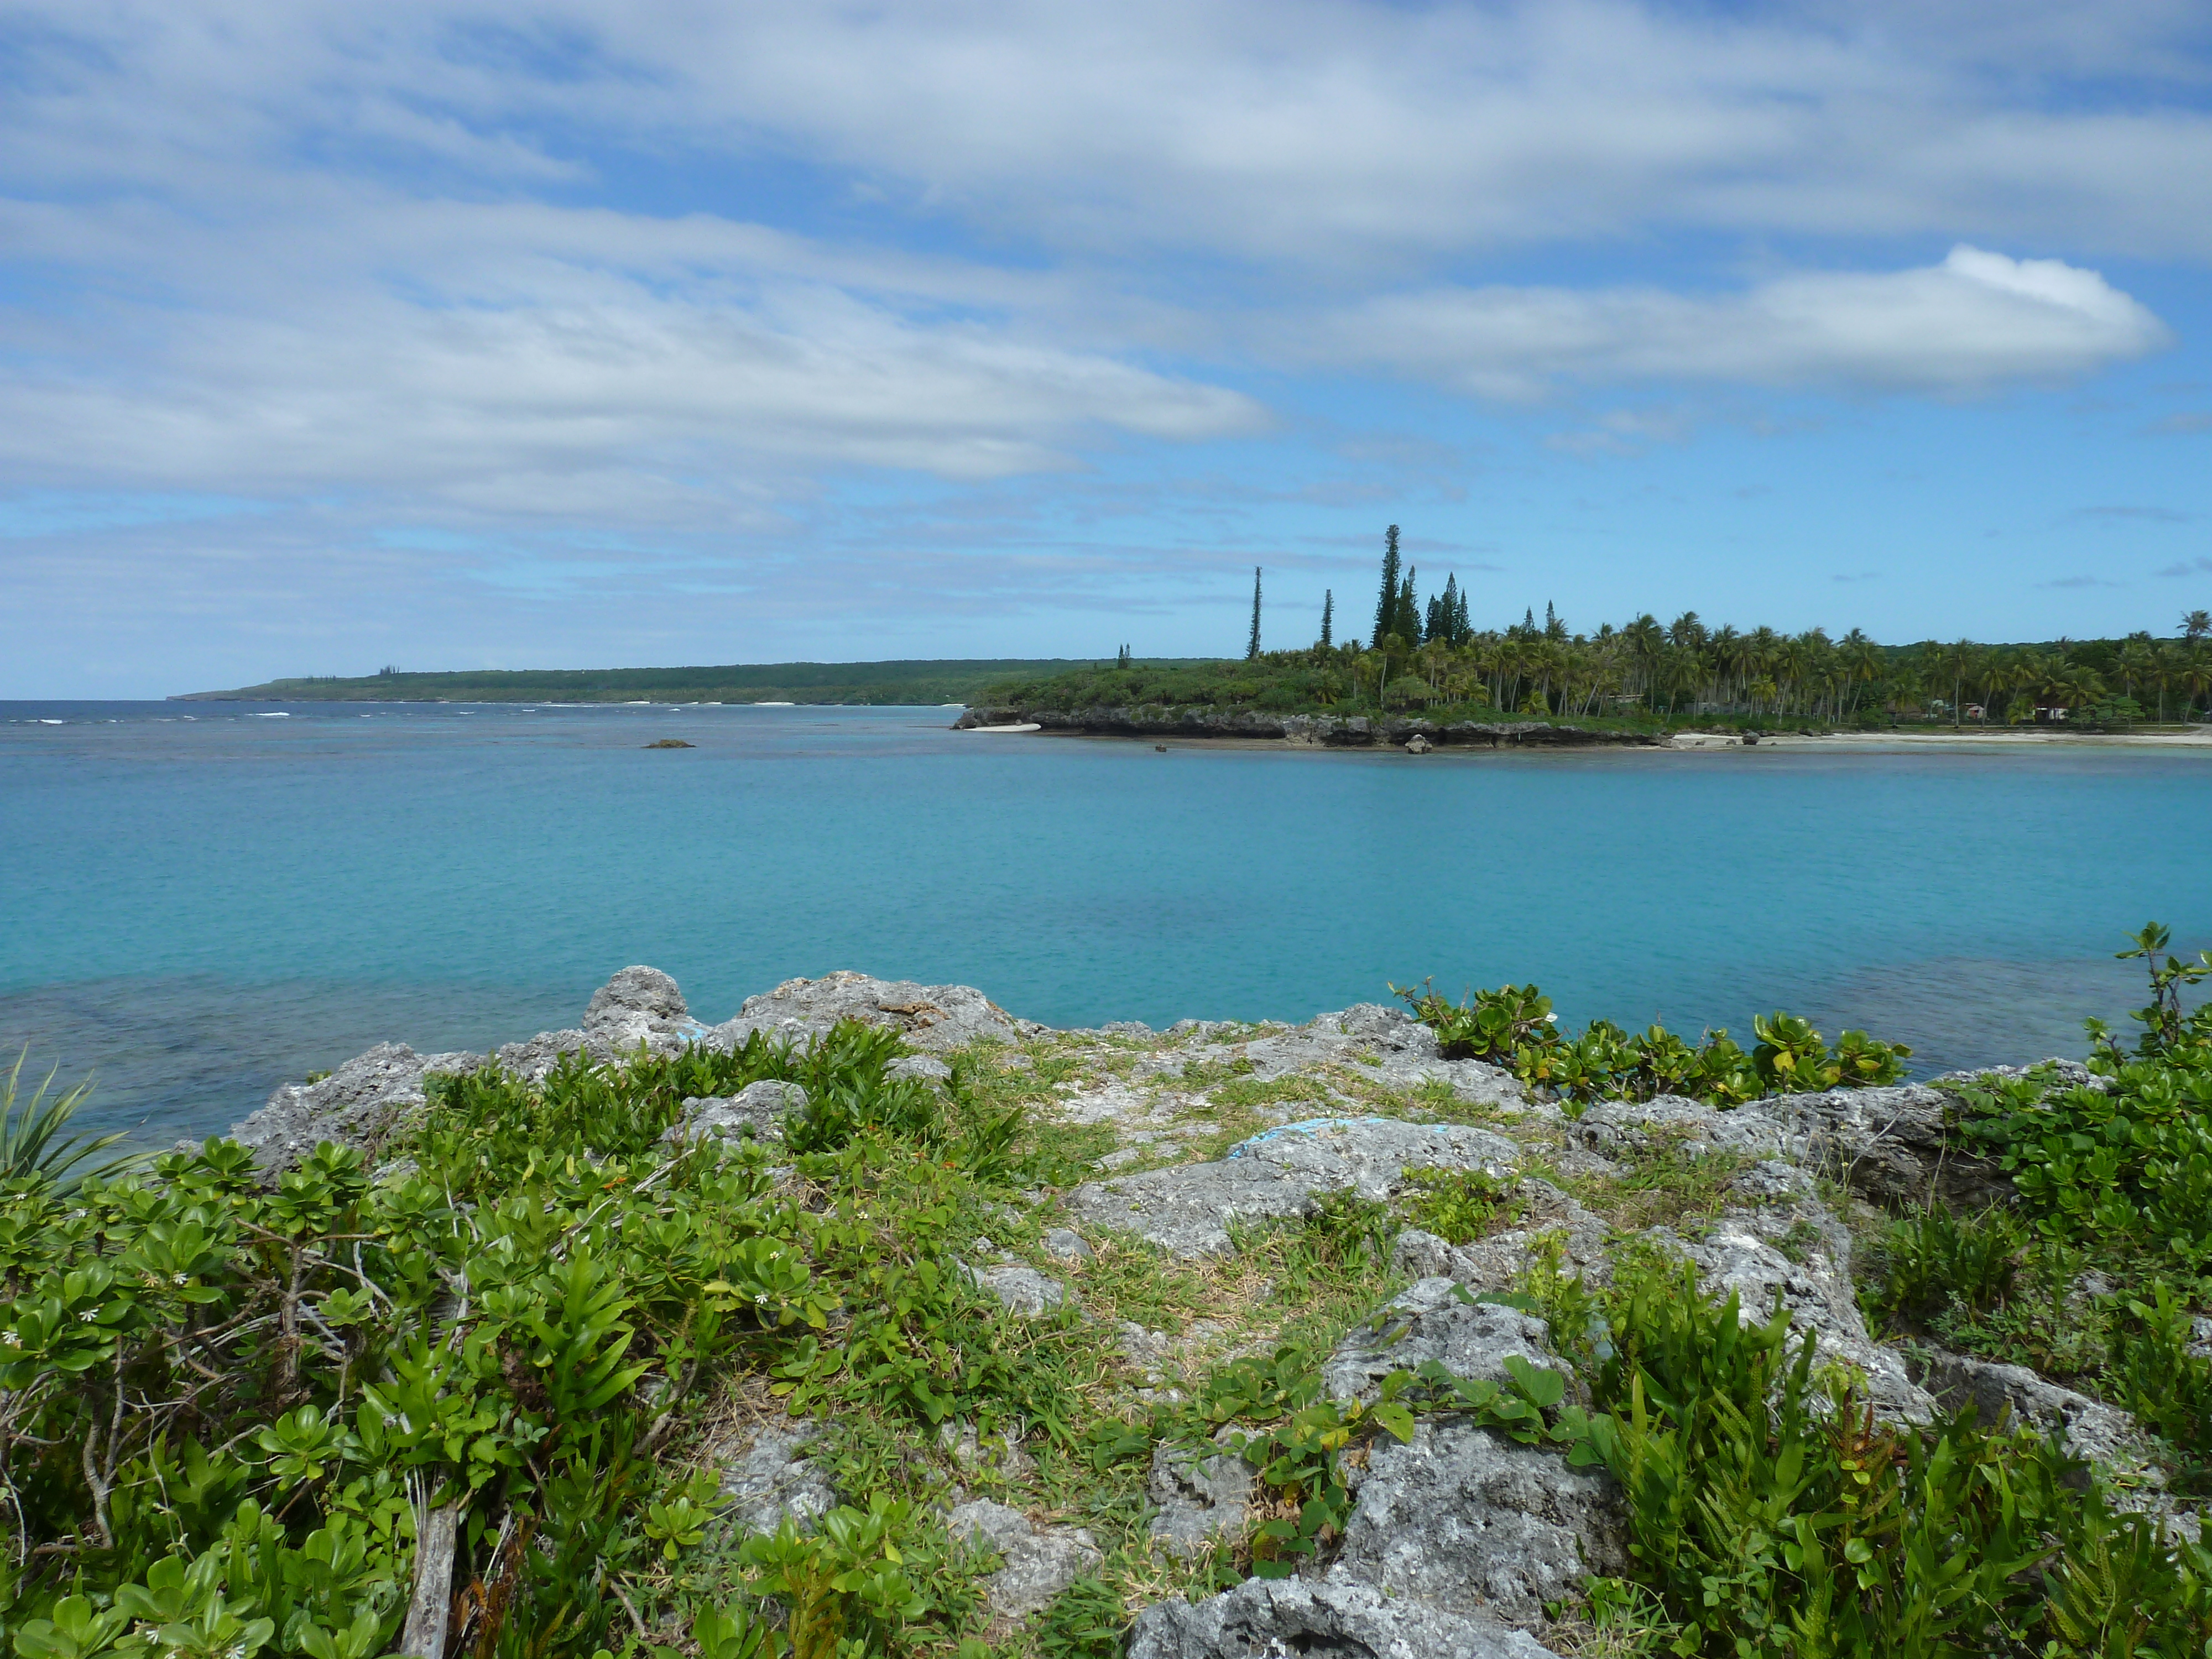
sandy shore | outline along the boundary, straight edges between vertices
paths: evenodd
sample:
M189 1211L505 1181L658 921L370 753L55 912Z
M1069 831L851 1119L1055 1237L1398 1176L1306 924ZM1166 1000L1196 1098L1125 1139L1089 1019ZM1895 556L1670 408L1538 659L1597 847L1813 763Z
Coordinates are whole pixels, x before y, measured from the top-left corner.
M2199 726L2183 732L2106 733L2020 728L1836 732L1810 735L1796 732L1764 733L1748 753L1812 750L1870 753L1948 748L1979 753L2051 749L2116 748L2212 750L2212 726ZM1146 744L1176 751L1278 751L1291 749L1319 753L1395 753L1397 745L1329 745L1280 738L1133 736L1121 733L1048 731L1019 735L1115 744ZM1577 755L1747 749L1735 732L1682 732L1656 744L1595 744L1571 750ZM1431 750L1429 759L1563 752L1547 748L1449 744Z
M1763 734L1758 749L1892 750L1949 746L1992 751L2012 749L2057 747L2212 749L2212 726L2199 726L2185 732L2118 733L2074 732L2051 727L1989 729L1918 730L1807 735L1793 732ZM1677 732L1668 746L1678 749L1741 746L1735 733Z

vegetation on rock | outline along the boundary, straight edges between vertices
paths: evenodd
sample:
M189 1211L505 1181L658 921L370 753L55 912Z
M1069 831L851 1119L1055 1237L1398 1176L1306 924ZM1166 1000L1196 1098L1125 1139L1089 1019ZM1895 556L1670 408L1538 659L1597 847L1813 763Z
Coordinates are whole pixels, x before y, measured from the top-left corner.
M1865 1378L1639 1232L1660 1223L1692 1239L1745 1163L1660 1139L1616 1164L1571 1172L1556 1111L1514 1119L1521 1170L1407 1169L1388 1199L1328 1194L1299 1221L1232 1226L1230 1255L1178 1261L1126 1233L1060 1227L1052 1193L1089 1176L1116 1137L1101 1121L1057 1115L1078 1082L1103 1100L1157 1085L1202 1154L1316 1110L1506 1122L1443 1085L1397 1089L1358 1064L1262 1076L1259 1030L1210 1026L1165 1038L1063 1033L961 1052L941 1083L900 1073L898 1031L842 1023L805 1048L768 1042L561 1063L535 1081L493 1067L434 1081L429 1104L373 1150L326 1145L272 1182L225 1140L118 1173L19 1164L0 1179L0 1615L18 1659L373 1659L392 1650L419 1589L446 1651L491 1659L828 1659L870 1654L1106 1659L1146 1603L1324 1567L1342 1547L1370 1458L1446 1425L1480 1425L1525 1455L1612 1474L1625 1500L1626 1570L1552 1609L1548 1639L1589 1652L1727 1656L2001 1655L2032 1659L2212 1655L2212 1554L2057 1442L2007 1422L1876 1416ZM2100 1030L2089 1077L2035 1071L1957 1087L1959 1143L2009 1171L2017 1200L1986 1213L1879 1216L1839 1188L1828 1196L1870 1242L1864 1297L1897 1335L2033 1364L2136 1413L2172 1493L2203 1491L2212 1450L2212 1366L2197 1324L2212 1296L2212 1014L2181 1001L2212 962L2185 963L2145 930L2154 994L2131 1046ZM1448 1051L1486 1058L1565 1106L1683 1093L1728 1109L1777 1094L1893 1082L1905 1050L1772 1016L1753 1050L1602 1025L1562 1035L1534 987L1504 987L1458 1004L1404 993ZM1332 1395L1321 1373L1348 1332L1389 1352L1395 1242L1411 1227L1443 1249L1520 1241L1516 1282L1484 1297L1543 1319L1554 1362L1509 1356L1496 1378L1406 1364L1355 1399ZM994 1554L948 1530L955 1491L999 1494L1047 1524L1083 1524L1099 1547L1026 1624L993 1611ZM1164 1554L1148 1531L1147 1474L1173 1448L1249 1460L1251 1511L1191 1560ZM725 1476L732 1431L811 1419L809 1452L836 1501L739 1525ZM777 1142L684 1140L685 1104L770 1081L799 1085ZM1612 1223L1610 1273L1588 1279L1539 1219L1571 1192ZM1022 1317L992 1289L994 1261L1053 1272L1071 1293ZM437 1516L455 1522L453 1583L416 1583ZM1834 1247L1819 1225L1776 1225L1793 1262Z

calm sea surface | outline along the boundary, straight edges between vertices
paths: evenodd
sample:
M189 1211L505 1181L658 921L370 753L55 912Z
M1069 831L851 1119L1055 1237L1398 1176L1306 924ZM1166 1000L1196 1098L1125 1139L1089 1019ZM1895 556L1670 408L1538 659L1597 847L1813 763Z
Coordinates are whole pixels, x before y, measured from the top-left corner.
M2212 755L2116 750L1838 754L1760 751L1404 756L1255 751L951 733L951 709L15 703L0 703L0 1051L30 1047L29 1071L97 1072L98 1118L162 1139L225 1127L274 1085L392 1037L425 1048L477 1048L574 1022L592 989L627 963L668 969L708 1020L787 977L855 967L888 977L975 983L1015 1012L1060 1025L1199 1016L1301 1019L1432 975L1441 988L1536 980L1567 1019L1747 1030L1752 1012L1779 1006L1913 1042L1921 1071L2081 1050L2079 1019L2135 1006L2136 966L2110 960L2124 931L2159 917L2191 949L2212 944Z

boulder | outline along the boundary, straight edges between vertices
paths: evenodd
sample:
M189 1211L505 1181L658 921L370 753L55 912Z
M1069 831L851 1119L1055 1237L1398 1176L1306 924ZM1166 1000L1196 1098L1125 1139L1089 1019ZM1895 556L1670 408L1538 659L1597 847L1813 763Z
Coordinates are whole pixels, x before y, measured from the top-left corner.
M1927 1347L1917 1357L1916 1378L1941 1407L1954 1411L1974 1407L1978 1421L1986 1428L2006 1423L2063 1435L2072 1454L2109 1471L2123 1470L2142 1477L2154 1458L2132 1414L2045 1380L2030 1369Z
M1559 1451L1525 1445L1463 1419L1420 1419L1411 1443L1380 1440L1370 1453L1332 1578L1359 1581L1467 1617L1486 1612L1510 1624L1540 1629L1546 1622L1545 1603L1573 1600L1587 1575L1619 1575L1627 1568L1625 1505L1618 1485L1606 1470L1572 1468Z
M818 1425L793 1419L761 1425L750 1437L732 1447L709 1449L722 1469L721 1492L732 1502L723 1516L740 1534L774 1532L788 1518L804 1532L839 1502L838 1493L805 1453L806 1447L820 1435Z
M1088 1224L1133 1232L1185 1259L1231 1254L1230 1224L1309 1216L1324 1194L1350 1192L1369 1200L1386 1200L1401 1186L1407 1168L1429 1166L1484 1171L1500 1179L1518 1167L1519 1148L1500 1135L1466 1126L1416 1124L1392 1119L1316 1119L1269 1131L1241 1144L1218 1162L1174 1167L1086 1183L1068 1194L1063 1203L1070 1216Z
M1330 1399L1371 1401L1379 1396L1381 1381L1395 1370L1414 1370L1431 1359L1458 1377L1506 1383L1511 1376L1504 1362L1509 1355L1561 1373L1574 1387L1574 1373L1551 1350L1545 1320L1510 1307L1474 1301L1464 1288L1448 1277L1423 1278L1346 1334L1322 1370L1322 1382Z
M806 1046L844 1018L898 1030L913 1048L941 1053L982 1041L1012 1043L1047 1028L1017 1019L971 987L925 986L911 981L886 982L857 972L841 970L817 980L793 979L765 994L748 999L733 1018L713 1029L708 1039L720 1047L736 1048L755 1031Z
M1250 1580L1194 1605L1173 1599L1147 1607L1134 1623L1127 1659L1264 1659L1270 1656L1310 1655L1310 1659L1549 1659L1553 1650L1486 1613L1461 1613L1419 1599L1389 1594L1367 1582L1326 1579Z
M618 1051L632 1050L642 1044L658 1050L682 1046L684 1032L698 1029L690 1018L685 1000L673 978L649 966L634 965L621 970L592 996L586 1011L582 1025L587 1036Z
M1074 1303L1064 1284L1023 1264L1012 1263L988 1269L975 1276L975 1282L994 1296L1008 1311L1018 1318L1031 1319L1045 1316Z
M1958 1103L1953 1093L1930 1084L1838 1090L1762 1102L1766 1110L1792 1118L1808 1142L1806 1158L1818 1160L1870 1202L1892 1209L1922 1208L1938 1201L1960 1209L1978 1210L2013 1197L2011 1181L1993 1162L1963 1149L1951 1124Z
M1514 1189L1521 1211L1514 1226L1457 1246L1425 1231L1410 1228L1400 1233L1393 1249L1393 1267L1411 1278L1447 1277L1476 1291L1506 1291L1516 1288L1537 1248L1555 1239L1562 1249L1562 1267L1579 1273L1593 1285L1601 1285L1610 1279L1609 1224L1551 1183L1533 1178L1522 1180Z
M901 1056L885 1067L885 1075L890 1078L914 1079L929 1082L945 1082L952 1076L951 1067L945 1062L930 1054L914 1054Z
M1806 1134L1753 1106L1723 1109L1682 1097L1662 1095L1645 1101L1604 1101L1595 1103L1567 1127L1569 1142L1613 1158L1670 1147L1693 1157L1723 1150L1759 1159L1803 1154L1810 1145Z
M425 1079L432 1075L467 1073L481 1066L483 1056L463 1051L420 1055L406 1045L386 1042L356 1056L317 1083L279 1085L261 1108L228 1130L229 1137L252 1150L262 1170L271 1174L296 1166L325 1139L374 1155L403 1116L425 1105Z
M685 1097L680 1119L660 1139L674 1146L708 1138L733 1142L750 1138L766 1143L781 1143L786 1115L805 1110L808 1097L802 1085L773 1080L761 1080L729 1097Z
M1079 1234L1068 1228L1056 1228L1047 1231L1042 1243L1046 1253L1060 1260L1073 1262L1095 1259L1095 1251Z
M1264 1082L1329 1066L1347 1066L1394 1090L1410 1090L1437 1083L1445 1084L1461 1101L1550 1115L1558 1110L1547 1103L1534 1103L1510 1073L1480 1061L1443 1060L1434 1032L1401 1007L1364 1003L1340 1012L1322 1014L1305 1025L1263 1036L1242 1044L1241 1057L1250 1064L1253 1076Z
M1253 1466L1234 1451L1207 1453L1181 1445L1164 1443L1156 1447L1147 1483L1147 1497L1156 1510L1148 1526L1151 1537L1170 1553L1186 1559L1200 1557L1217 1541L1239 1538L1249 1517L1256 1478ZM1224 1430L1216 1435L1217 1444L1230 1439L1233 1431Z
M948 1516L947 1528L956 1539L989 1549L1001 1559L1002 1566L984 1581L986 1592L994 1612L1005 1620L1019 1620L1047 1605L1075 1579L1103 1565L1103 1556L1087 1528L1037 1526L1018 1510L985 1498L957 1504Z
M1790 1201L1727 1209L1695 1238L1686 1239L1662 1227L1646 1236L1696 1266L1701 1287L1709 1294L1736 1292L1743 1322L1764 1322L1778 1304L1789 1315L1793 1333L1811 1333L1821 1360L1843 1362L1865 1376L1865 1401L1882 1419L1924 1425L1934 1414L1934 1402L1909 1374L1900 1353L1870 1340L1850 1280L1850 1235L1811 1193L1811 1177L1794 1166L1768 1164L1737 1178L1739 1188L1770 1189L1778 1182L1798 1189Z

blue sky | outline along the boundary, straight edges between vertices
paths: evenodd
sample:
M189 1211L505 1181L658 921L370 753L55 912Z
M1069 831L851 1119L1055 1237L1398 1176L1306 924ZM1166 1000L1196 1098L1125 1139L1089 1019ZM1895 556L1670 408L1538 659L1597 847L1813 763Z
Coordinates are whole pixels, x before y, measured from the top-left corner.
M1195 654L1241 649L1252 565L1267 568L1270 645L1310 641L1325 588L1364 616L1384 525L1399 522L1425 590L1455 572L1481 625L1554 601L1574 626L1694 607L1712 622L1991 639L2160 631L2212 593L2212 8L2189 3L1752 5L1246 3L523 6L260 0L15 0L0 31L0 696L154 695L308 672L922 656Z

